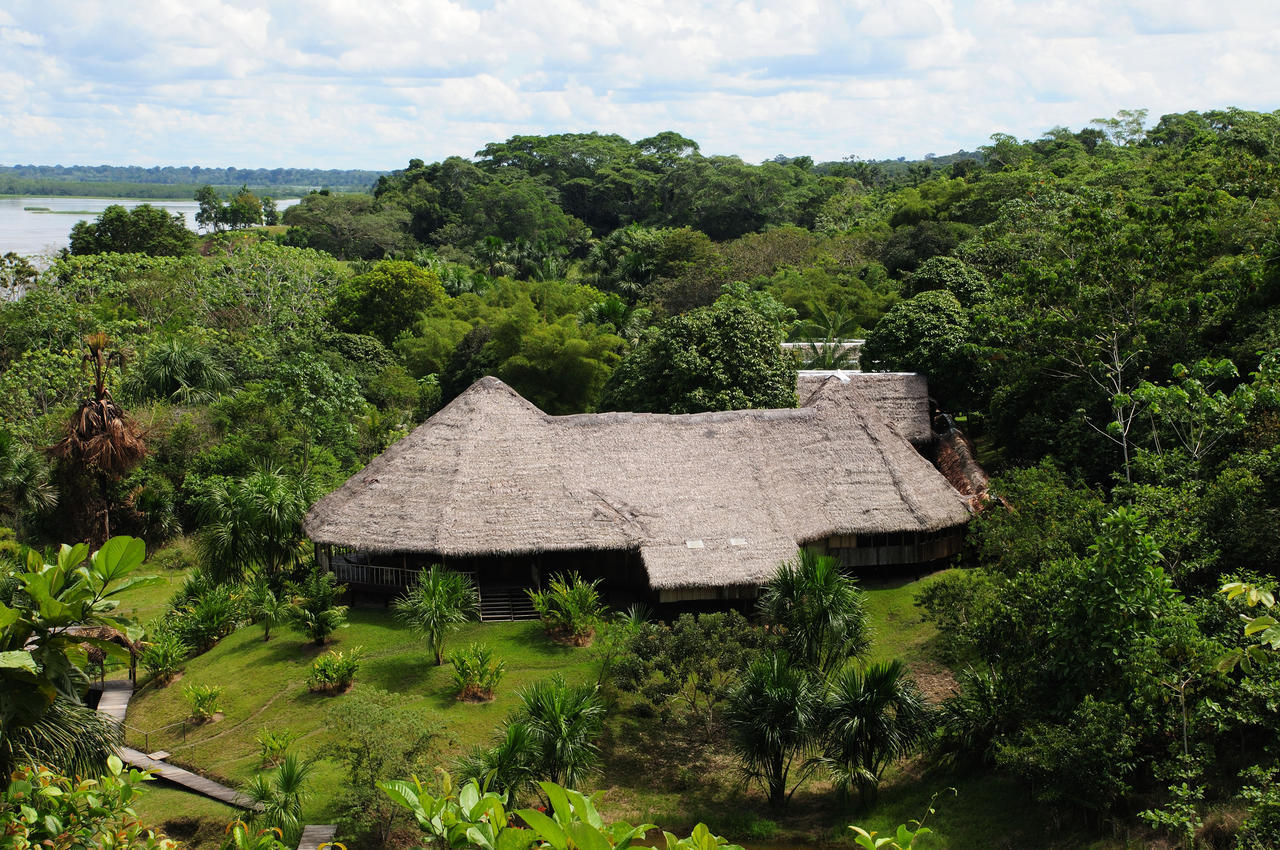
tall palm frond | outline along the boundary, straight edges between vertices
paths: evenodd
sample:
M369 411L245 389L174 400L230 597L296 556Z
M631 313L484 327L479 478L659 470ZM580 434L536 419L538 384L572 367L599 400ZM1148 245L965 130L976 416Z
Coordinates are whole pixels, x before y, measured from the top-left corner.
M8 725L0 731L0 776L8 777L19 764L36 764L48 766L66 775L92 776L100 774L104 769L108 758L122 742L121 727L108 717L63 695L58 695L48 709L37 720L19 725Z
M864 655L870 647L870 631L866 623L865 598L853 579L843 574L836 559L803 548L795 559L783 563L762 591L758 607L763 616L780 631L783 645L793 659L826 677L839 670L851 659Z

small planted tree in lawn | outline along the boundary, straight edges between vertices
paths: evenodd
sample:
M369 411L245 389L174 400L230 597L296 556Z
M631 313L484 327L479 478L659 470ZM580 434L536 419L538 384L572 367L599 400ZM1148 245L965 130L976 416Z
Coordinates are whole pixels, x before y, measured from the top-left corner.
M437 564L419 573L417 583L394 603L397 617L427 639L438 666L444 663L443 645L445 636L465 623L479 618L479 599L474 585L468 576Z
M816 739L822 708L822 688L811 672L794 663L783 653L770 653L755 661L746 671L740 686L732 693L725 711L725 719L733 748L743 762L743 770L748 779L758 781L766 789L770 806L776 809L783 807L812 767L805 766ZM800 777L791 783L793 768L800 768Z
M249 616L256 623L263 627L263 641L269 641L272 627L285 621L289 617L290 604L288 599L276 593L265 580L260 579L250 587L247 598Z
M836 676L826 699L822 751L819 760L830 772L842 790L856 785L865 802L873 798L885 769L889 764L913 751L932 730L932 715L921 692L901 661L873 663L865 669L849 668Z
M554 576L543 591L528 591L532 603L549 634L569 640L576 646L586 646L590 644L596 628L604 615L605 609L597 589L599 579L588 582L576 573Z
M348 607L337 603L345 589L332 574L313 567L301 584L296 587L293 600L289 610L289 621L291 626L309 637L315 645L322 646L337 629L345 625Z
M291 848L297 845L303 826L301 818L302 804L307 795L307 786L314 770L314 762L301 760L295 754L287 754L275 770L256 774L243 789L244 794L252 801L262 806L261 811L252 818L251 825L256 828L275 828L281 831L284 843Z

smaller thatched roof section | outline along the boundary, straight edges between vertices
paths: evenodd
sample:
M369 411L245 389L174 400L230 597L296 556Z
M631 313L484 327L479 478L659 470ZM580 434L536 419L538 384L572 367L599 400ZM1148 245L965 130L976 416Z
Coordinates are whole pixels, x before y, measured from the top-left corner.
M444 558L594 549L639 551L654 589L761 584L798 545L836 535L939 530L964 523L969 515L961 496L881 415L869 399L832 377L802 408L673 415L620 412L550 417L495 378L486 376L311 509L303 526L313 541L371 551L430 553Z
M846 391L871 402L895 429L914 444L924 445L933 439L929 408L927 379L923 374L915 373L866 372L843 370L802 370L798 372L797 391L800 405L804 406L833 378L837 379L836 392Z

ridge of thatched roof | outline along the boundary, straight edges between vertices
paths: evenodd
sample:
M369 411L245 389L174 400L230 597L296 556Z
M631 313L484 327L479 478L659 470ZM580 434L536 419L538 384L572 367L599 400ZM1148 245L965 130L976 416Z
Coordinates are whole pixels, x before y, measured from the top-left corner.
M420 552L452 557L574 550L639 550L654 588L759 584L801 544L833 535L938 530L964 523L969 515L960 494L885 420L869 399L833 380L809 396L807 407L781 410L746 410L693 414L610 413L552 416L542 412L498 379L486 376L313 507L303 526L313 541L371 551Z
M921 373L887 372L863 372L855 370L799 370L797 380L797 393L802 407L834 377L839 383L828 388L857 394L857 398L869 400L895 429L914 444L921 445L934 439L931 423L927 378Z

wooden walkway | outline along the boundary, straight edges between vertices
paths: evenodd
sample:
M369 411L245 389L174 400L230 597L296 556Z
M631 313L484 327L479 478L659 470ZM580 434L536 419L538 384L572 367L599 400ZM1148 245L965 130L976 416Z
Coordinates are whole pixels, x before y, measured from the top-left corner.
M119 753L121 758L126 764L139 769L150 771L161 778L195 792L238 808L248 810L260 810L261 806L235 790L163 761L153 759L141 752L127 747L121 747Z
M303 830L297 850L318 850L321 846L333 841L336 831L336 825L308 825Z
M119 750L120 759L131 767L150 771L161 778L195 792L238 808L260 810L261 806L235 790L163 761L151 758L142 752L122 746ZM128 680L111 680L104 683L103 690L97 709L120 723L124 723L133 689Z
M124 724L128 706L133 690L132 684L126 679L120 680L111 680L104 682L102 694L98 706L98 711L106 714L120 724Z

